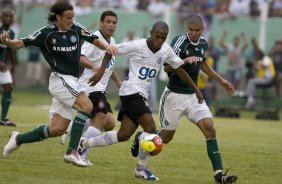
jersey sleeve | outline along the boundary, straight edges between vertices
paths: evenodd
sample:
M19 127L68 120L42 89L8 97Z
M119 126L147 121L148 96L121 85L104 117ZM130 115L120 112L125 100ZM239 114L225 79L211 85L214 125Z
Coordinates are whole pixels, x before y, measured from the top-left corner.
M81 48L81 55L83 55L87 57L91 56L91 55L94 51L96 47L92 44L87 42L84 42Z
M168 50L167 48L167 57L165 63L169 64L173 69L175 69L184 64L183 60L175 54L175 53L171 47L167 46Z
M139 43L138 45L139 42L136 39L135 41L131 41L118 44L116 44L118 54L121 55L128 55L133 52L137 50L139 47L138 48Z
M90 43L93 43L95 39L96 39L100 38L92 32L93 31L88 30L84 27L81 25L77 23L75 23L76 28L77 32L81 38L81 39L86 41Z
M44 33L42 29L36 31L35 32L27 37L21 38L20 38L24 43L25 46L34 45L32 46L42 47L40 46L44 44Z

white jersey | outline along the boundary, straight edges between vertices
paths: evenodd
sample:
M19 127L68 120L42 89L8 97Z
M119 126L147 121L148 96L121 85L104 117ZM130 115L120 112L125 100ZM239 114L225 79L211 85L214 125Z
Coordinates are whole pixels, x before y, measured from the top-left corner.
M95 86L91 86L88 84L88 80L94 75L94 70L85 68L85 69L83 73L79 79L79 84L85 87L89 93L96 91L105 91L108 84L108 82L112 74L114 68L115 60L114 56L113 56L106 68L105 72L101 79ZM100 50L99 48L92 44L87 42L84 42L81 49L81 55L82 55L86 56L89 60L95 64L98 69L100 67L104 56L106 52L105 50ZM98 36L100 40L107 42L106 40L99 30L94 32L94 34ZM112 36L109 44L113 45L115 44L115 40Z
M184 62L179 58L168 44L164 43L159 51L153 53L150 49L147 44L147 39L140 39L115 45L117 46L118 55L125 55L129 57L129 72L128 79L123 82L120 88L119 93L120 96L125 96L137 93L141 93L144 97L148 99L148 95L149 87L151 83L157 76L160 69L164 63L169 63L173 69L177 68L183 64Z

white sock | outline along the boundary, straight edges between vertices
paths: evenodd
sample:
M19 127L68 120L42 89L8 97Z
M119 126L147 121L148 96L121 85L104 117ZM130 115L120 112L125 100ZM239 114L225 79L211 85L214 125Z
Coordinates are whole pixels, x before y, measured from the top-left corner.
M69 134L70 135L73 123L73 122L72 120L69 124L69 125L66 131L68 135Z
M95 127L91 126L90 125L84 135L84 137L89 138L91 138L99 136L101 133L101 131ZM87 158L90 152L93 148L94 147L90 147L89 149L88 147L82 155L80 155L82 159L83 159Z
M87 147L103 147L117 143L118 143L117 135L117 131L111 131L107 132L99 136L92 138L88 139L88 141L85 141L84 146Z
M136 167L138 171L144 170L147 166L148 158L149 156L145 153L141 147L140 145L139 150L138 157L137 166L138 167ZM142 133L139 138L140 140L146 136L150 134L149 133L143 132Z
M85 123L84 127L84 131L88 131L87 130L90 126L90 119L88 118Z
M138 156L137 165L136 169L139 171L144 170L146 168L147 168L148 157L149 157L143 150L140 146L139 148L139 152Z

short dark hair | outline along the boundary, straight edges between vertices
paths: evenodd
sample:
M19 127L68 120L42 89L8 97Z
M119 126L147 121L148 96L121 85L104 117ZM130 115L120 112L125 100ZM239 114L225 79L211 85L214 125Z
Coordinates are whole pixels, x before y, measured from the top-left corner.
M106 10L108 11L105 11L101 14L100 21L104 21L105 17L108 16L113 16L117 18L115 19L118 19L117 15L114 11L110 10Z
M61 15L65 12L63 11L69 10L73 11L73 7L69 2L68 0L60 0L58 1L50 7L50 11L48 15L48 21L49 23L52 22L56 21L56 15Z

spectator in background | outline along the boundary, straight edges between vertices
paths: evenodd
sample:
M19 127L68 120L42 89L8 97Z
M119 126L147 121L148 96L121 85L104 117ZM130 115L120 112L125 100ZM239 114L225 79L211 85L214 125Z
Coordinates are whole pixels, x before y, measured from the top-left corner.
M140 10L146 10L147 12L147 9L150 3L150 0L138 0L138 2L137 9Z
M179 0L178 2L176 1L174 2L179 4L177 6L175 3L175 7L178 18L178 32L181 33L182 33L184 26L185 24L186 26L186 22L190 14L191 16L192 12L192 6L191 8L193 1L189 0Z
M136 11L138 3L138 0L120 0L120 8L121 8L127 11L132 11L130 12Z
M247 69L246 74L246 85L248 81L248 80L254 77L255 77L256 70L255 72L254 70L253 63L255 59L256 55L256 51L260 49L256 39L254 36L251 40L251 43L252 47L247 57L245 65Z
M282 0L274 0L270 2L270 8L269 6L270 10L270 16L275 17L281 17L282 15Z
M40 61L40 52L41 54L39 47L33 46L29 46L27 47L28 51L28 58L27 67L26 76L25 76L27 81L29 81L29 84L32 85L36 85L40 84L40 80L42 76L42 65Z
M259 16L260 15L260 11L258 2L255 0L251 0L250 3L250 14L251 18L255 18Z
M162 0L151 0L151 1L147 9L147 10L153 18L155 23L157 21L164 19L162 18L164 17L162 17L167 10L167 4Z
M228 56L228 70L227 72L229 81L233 84L236 90L237 90L239 86L241 81L242 71L241 72L242 57L244 54L244 53L248 46L246 38L243 32L241 33L241 37L243 41L243 45L241 47L240 42L240 38L237 36L236 35L233 39L233 43L231 44L226 44L225 42L228 32L224 30L223 35L220 41L220 45L226 52Z
M275 69L271 58L265 55L264 54L262 50L256 50L255 55L256 56L253 65L257 72L255 77L249 80L247 84L245 94L246 92L247 99L246 103L244 107L246 109L251 109L255 106L256 102L254 98L254 96L257 84L258 85L266 85L272 82L273 79L275 75Z
M93 5L91 0L76 0L76 6L75 4L74 9L76 16L82 16L90 14L92 10L92 7Z
M229 13L229 18L233 19L241 16L249 16L250 12L250 0L231 0L228 11Z
M276 72L276 76L277 76L275 85L276 91L277 96L281 96L282 77L282 40L277 40L273 46L271 50L269 55L272 59L275 67Z

